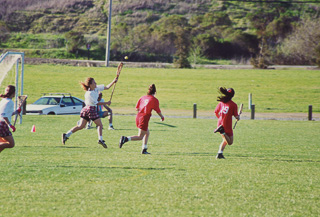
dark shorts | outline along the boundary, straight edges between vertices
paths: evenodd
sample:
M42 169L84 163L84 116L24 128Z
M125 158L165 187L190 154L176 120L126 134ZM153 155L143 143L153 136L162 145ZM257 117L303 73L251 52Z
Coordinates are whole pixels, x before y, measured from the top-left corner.
M11 136L12 134L9 129L8 124L7 126L6 122L2 121L0 123L0 137L2 137Z
M148 130L148 126L151 115L142 114L138 113L140 114L137 114L136 119L136 126L140 129L146 131Z
M96 106L84 106L86 107L82 108L80 115L80 117L88 121L92 120L93 121L100 118L96 108Z
M104 111L98 111L99 116L100 118L104 118ZM108 116L108 115L107 114L107 116Z

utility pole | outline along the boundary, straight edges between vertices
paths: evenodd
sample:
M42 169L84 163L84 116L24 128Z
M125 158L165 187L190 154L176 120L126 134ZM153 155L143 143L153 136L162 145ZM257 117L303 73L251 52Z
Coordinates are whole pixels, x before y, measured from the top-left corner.
M109 9L108 26L107 36L106 53L106 59L105 66L107 67L109 66L110 50L110 43L111 29L111 25L112 9L112 0L109 0Z

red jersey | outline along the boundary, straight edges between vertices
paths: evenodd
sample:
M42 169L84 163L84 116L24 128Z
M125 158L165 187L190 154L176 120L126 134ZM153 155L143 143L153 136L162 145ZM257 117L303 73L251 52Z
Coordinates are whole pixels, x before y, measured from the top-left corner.
M238 116L238 111L237 104L231 100L226 103L220 102L219 103L215 109L215 114L218 118L218 122L217 126L223 125L224 128L226 133L229 134L233 135L232 124L232 116Z
M162 112L161 111L159 107L159 102L157 98L156 98L152 95L147 95L142 97L138 100L138 101L136 105L136 109L138 109L138 113L140 114L141 113L145 115L151 115L152 110L154 110L158 113Z

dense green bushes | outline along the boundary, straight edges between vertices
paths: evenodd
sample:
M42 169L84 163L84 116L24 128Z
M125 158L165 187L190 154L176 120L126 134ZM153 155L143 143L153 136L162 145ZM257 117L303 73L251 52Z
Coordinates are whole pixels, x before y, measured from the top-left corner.
M131 61L155 61L174 62L180 67L188 67L201 59L213 60L218 59L235 59L250 60L257 67L265 68L270 64L314 64L319 61L319 50L318 45L313 45L308 51L305 46L301 46L297 49L293 49L294 39L302 37L303 31L297 31L306 22L311 19L319 23L320 6L310 3L306 4L284 3L279 2L273 3L252 3L203 0L193 0L183 1L173 0L169 1L159 0L114 0L111 39L111 60L119 60L125 55L129 56ZM6 12L0 10L0 48L43 49L60 50L52 56L63 57L67 56L59 51L63 49L78 58L87 58L86 44L91 43L91 57L98 60L105 60L105 51L108 15L108 2L100 0L85 1L81 0L68 1L56 0L44 3L37 0L29 0L20 5L25 5L24 11L18 4L12 4L17 0L13 0L8 4L9 8ZM317 26L314 33L315 41L319 41L317 37L319 29Z

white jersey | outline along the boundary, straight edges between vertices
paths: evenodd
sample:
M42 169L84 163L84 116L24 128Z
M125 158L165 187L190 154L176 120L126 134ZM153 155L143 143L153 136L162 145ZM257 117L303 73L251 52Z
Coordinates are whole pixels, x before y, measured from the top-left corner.
M84 94L85 100L86 107L87 106L96 106L98 102L99 92L104 90L104 85L97 85L97 86L94 90L86 91L85 96Z
M12 99L8 98L3 98L0 103L0 121L4 121L4 117L7 117L10 121L11 119L11 117L14 111L14 101L13 103Z

